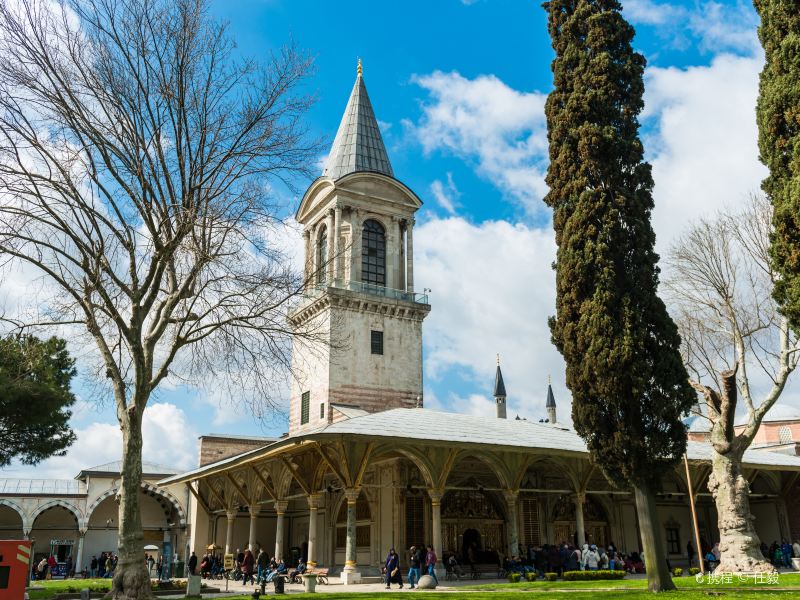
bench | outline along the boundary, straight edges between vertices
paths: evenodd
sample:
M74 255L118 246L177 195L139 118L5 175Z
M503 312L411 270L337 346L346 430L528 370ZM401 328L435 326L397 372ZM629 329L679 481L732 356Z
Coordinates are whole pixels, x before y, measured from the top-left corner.
M470 565L462 566L462 570L465 576L469 576L473 579L479 579L487 577L492 577L501 578L505 577L505 571L499 566L495 564L475 564L471 566Z
M329 568L310 568L306 570L306 574L315 574L317 577L317 583L322 584L328 584L328 580Z

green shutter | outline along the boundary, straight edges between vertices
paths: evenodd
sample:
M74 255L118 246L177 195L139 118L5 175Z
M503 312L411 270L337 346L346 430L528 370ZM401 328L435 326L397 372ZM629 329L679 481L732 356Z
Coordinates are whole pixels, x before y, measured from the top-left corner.
M309 423L309 412L310 396L310 392L303 392L301 398L301 413L300 424L303 425Z

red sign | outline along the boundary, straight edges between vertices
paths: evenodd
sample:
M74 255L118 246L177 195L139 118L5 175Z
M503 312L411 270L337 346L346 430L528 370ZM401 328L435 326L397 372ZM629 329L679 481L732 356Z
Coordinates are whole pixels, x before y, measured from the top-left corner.
M24 540L0 540L0 598L11 600L23 600L27 581L27 574L30 568L31 554L31 542Z

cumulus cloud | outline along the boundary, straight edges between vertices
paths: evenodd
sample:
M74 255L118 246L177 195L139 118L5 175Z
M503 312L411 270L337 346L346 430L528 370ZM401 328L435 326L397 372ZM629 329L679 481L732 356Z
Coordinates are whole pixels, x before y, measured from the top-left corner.
M562 357L551 344L547 318L555 312L555 277L551 264L556 257L553 231L498 220L474 225L462 218L452 217L444 219L434 218L417 226L415 233L415 275L420 283L432 288L432 311L424 323L427 383L435 388L443 382L453 382L460 376L483 393L461 398L448 392L437 395L433 403L426 389L425 402L428 407L448 406L476 414L494 414L491 385L494 381L495 355L499 352L508 394L509 414L519 413L536 418L543 416L547 376L552 374L561 417L568 418L568 393L562 385L564 368Z
M34 467L14 463L2 471L4 477L18 477L68 479L75 477L80 470L121 459L122 453L122 436L117 424L95 422L75 430L77 439L65 456L51 458ZM186 470L197 465L197 434L189 424L186 413L172 403L153 403L145 409L142 425L143 435L143 461L151 462Z
M433 182L430 187L430 191L436 201L447 213L451 215L455 214L458 203L458 199L461 194L455 184L451 172L448 172L444 183L438 179Z
M409 120L404 121L407 132L420 144L427 155L437 150L454 155L474 165L477 173L494 184L511 199L521 204L528 213L535 214L542 210L541 199L546 192L544 177L547 156L546 129L544 106L546 95L538 92L521 92L513 89L493 75L483 75L470 80L455 72L446 73L437 71L428 75L411 77L413 81L428 93L428 100L422 104L422 115L416 123Z

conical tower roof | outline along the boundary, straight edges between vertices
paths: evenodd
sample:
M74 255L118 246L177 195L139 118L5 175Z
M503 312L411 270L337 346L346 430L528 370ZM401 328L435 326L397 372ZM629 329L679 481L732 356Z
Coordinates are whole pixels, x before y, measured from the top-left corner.
M546 404L546 408L552 408L556 407L556 403L550 382L548 382L547 395Z
M496 370L496 377L494 391L494 397L506 397L506 391L500 366L498 363Z
M361 171L376 172L393 176L393 172L367 91L362 74L361 60L359 60L356 80L322 175L335 180L348 174Z

